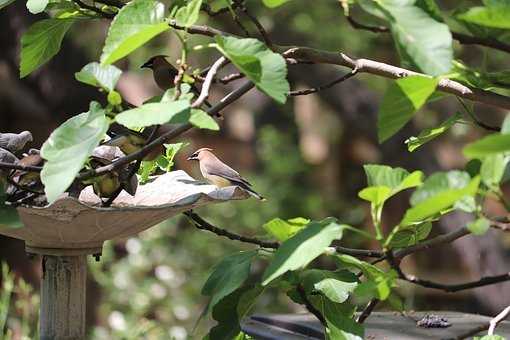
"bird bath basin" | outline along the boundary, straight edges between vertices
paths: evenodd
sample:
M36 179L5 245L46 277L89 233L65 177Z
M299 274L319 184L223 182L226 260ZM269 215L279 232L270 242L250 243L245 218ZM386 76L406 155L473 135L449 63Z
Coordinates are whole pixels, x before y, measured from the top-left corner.
M83 190L78 199L67 197L61 198L52 204L45 207L19 207L18 211L24 226L15 229L0 225L0 234L24 240L28 252L53 255L91 254L100 253L103 241L124 239L141 232L173 216L188 210L209 204L249 198L248 194L238 187L219 188L195 180L183 171L175 171L159 176L153 181L139 187L135 196L131 196L124 191L116 198L111 207L104 208L100 206L100 201L90 186Z
M195 180L183 171L175 171L160 176L150 183L139 186L135 196L131 196L124 191L116 198L111 207L104 208L90 186L81 192L79 199L64 197L45 207L19 207L18 211L24 227L14 229L0 224L0 234L24 240L27 253L42 254L43 274L41 288L40 339L44 340L85 339L86 273L86 254L100 254L104 241L124 239L137 234L171 217L188 210L209 204L249 198L249 194L237 187L218 188Z

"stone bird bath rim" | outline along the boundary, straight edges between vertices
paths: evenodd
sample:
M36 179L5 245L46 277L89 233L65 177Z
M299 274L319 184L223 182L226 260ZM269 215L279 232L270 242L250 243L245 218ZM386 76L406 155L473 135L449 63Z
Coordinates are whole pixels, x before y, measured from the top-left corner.
M18 212L24 226L15 229L0 225L0 234L24 240L27 252L51 255L63 255L96 254L100 253L104 241L124 239L139 233L171 217L188 210L209 204L249 198L249 194L237 187L220 188L195 180L184 171L178 170L159 176L152 182L139 186L135 196L131 196L123 191L109 208L99 207L100 200L93 192L90 186L83 190L79 198L64 197L45 207L19 207Z

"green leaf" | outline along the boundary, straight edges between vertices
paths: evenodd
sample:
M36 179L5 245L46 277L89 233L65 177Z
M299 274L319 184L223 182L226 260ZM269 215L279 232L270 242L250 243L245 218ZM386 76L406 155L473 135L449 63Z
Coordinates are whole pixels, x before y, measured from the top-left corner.
M223 54L244 74L262 91L280 103L285 104L290 87L287 78L287 67L284 58L280 55L271 51L259 40L250 38L242 39L231 37L216 36L217 45L219 50Z
M45 191L47 198L50 203L55 201L60 195L66 191L82 168L94 149L105 136L109 126L108 120L102 107L96 102L91 102L89 111L70 118L56 129L52 133L41 149L41 156L46 160L41 175L41 179L45 187Z
M114 90L108 93L107 98L109 104L114 106L119 105L122 103L122 99L121 94Z
M200 8L202 4L202 0L190 0L187 5L178 9L175 15L175 18L179 26L189 27L194 24L195 24L198 19L199 15Z
M470 232L475 235L481 235L485 234L490 227L490 223L487 219L482 217L468 224L467 227Z
M84 66L79 72L75 73L75 78L79 81L89 85L102 88L108 91L108 92L113 91L123 71L112 65L102 65L96 62L92 62Z
M212 340L243 339L240 326L240 322L251 308L264 289L260 286L243 286L225 297L215 305L212 311L213 319L219 322L210 331L206 339Z
M115 120L120 124L132 129L168 123L184 123L188 121L190 116L190 103L186 100L179 100L174 102L154 103L149 103L133 109L125 111L116 115Z
M501 134L510 134L510 114L507 114L507 115L504 120L501 127Z
M451 128L454 124L458 122L462 116L458 111L456 114L450 117L438 126L433 128L428 128L421 131L419 135L415 137L411 137L404 142L407 144L408 150L409 152L413 152L418 148L439 136Z
M218 131L220 128L217 122L206 112L202 110L198 109L192 109L191 112L191 116L189 120L190 123L196 127L200 128L201 129L206 129L216 131Z
M455 170L447 172L438 172L428 177L425 181L413 194L410 201L413 206L421 202L442 192L452 189L460 189L466 187L469 183L471 179L468 173L462 171Z
M280 6L289 1L291 0L262 0L265 6L272 8Z
M28 0L26 4L26 6L30 13L35 14L37 14L43 12L46 8L49 2L49 0Z
M5 7L14 2L16 0L0 0L0 10Z
M502 179L507 165L510 159L506 156L502 154L493 154L484 158L481 166L480 173L481 179L484 184L491 189L497 189Z
M178 143L168 144L163 144L166 150L165 155L161 157L157 160L157 163L160 169L167 172L171 171L174 165L174 159L176 155L181 149L187 145L189 144L187 143L182 142Z
M341 303L345 302L357 286L358 282L356 275L346 270L332 271L313 269L302 272L302 283L307 294L312 294L321 293L330 300L334 302Z
M421 8L415 6L414 1L379 0L378 3L385 11L383 12L390 25L391 30L398 47L402 49L423 72L435 76L447 73L451 69L453 57L452 37L447 25L437 21Z
M433 18L437 21L442 22L443 22L443 20L441 10L437 4L435 0L417 0L415 4L418 7L422 9L426 12Z
M21 39L20 76L22 78L26 76L56 55L60 49L63 38L65 34L74 22L74 19L45 19L37 22L31 26L23 35Z
M328 301L327 299L322 299L320 306L320 310L326 321L327 326L326 333L326 340L364 340L364 329L362 325L354 321L352 313L353 308L346 307L345 304L340 304Z
M464 196L454 204L454 208L465 212L472 213L476 211L477 209L477 205L474 197L472 196Z
M140 176L139 180L140 184L144 184L148 182L150 177L158 168L158 164L156 160L152 161L142 161L139 168L138 175ZM163 157L162 155L161 158Z
M366 174L368 187L359 192L359 197L371 202L376 205L381 205L389 198L399 192L407 189L421 185L423 174L421 171L415 171L411 174L403 168L393 168L383 165L369 164L363 166Z
M304 267L323 253L333 240L341 238L343 231L347 226L338 224L336 220L332 218L327 218L321 221L314 221L308 224L308 226L300 231L296 234L282 243L275 253L271 263L265 271L262 280L262 285L266 285L284 273Z
M360 191L358 195L360 198L370 202L373 204L378 206L383 204L391 195L391 188L384 186L374 186L368 187Z
M300 217L297 217L286 221L279 218L275 218L264 224L263 227L266 231L280 241L284 241L291 237L306 226L311 220Z
M474 196L477 192L481 177L477 176L469 182L469 184L463 188L459 189L451 189L442 191L423 200L418 203L411 208L407 210L403 219L399 224L404 226L423 221L453 206L460 199L467 195Z
M133 0L123 7L114 18L110 26L101 57L101 64L110 64L124 57L156 36L170 28L166 22L164 22L165 9L163 4L159 2L151 0Z
M458 18L468 22L486 27L504 29L510 29L510 5L503 6L499 6L487 7L472 7L466 12L462 14L458 15Z
M215 266L211 274L202 288L202 294L212 297L207 308L210 310L222 299L240 287L248 277L250 272L252 258L257 255L257 251L249 251L247 252L239 252L228 256Z
M421 76L411 76L396 80L390 85L383 98L380 106L378 118L378 134L379 142L383 142L395 134L413 117L414 113L424 105L429 97L433 94L437 86L439 80L436 78L429 78Z
M474 337L473 340L505 340L507 339L503 336L497 335L484 335L486 336L478 337Z
M482 158L487 156L493 154L510 151L510 134L501 134L495 133L478 140L477 141L466 146L463 150L464 155L469 158Z
M432 228L432 224L429 222L425 222L414 225L410 225L399 229L391 238L389 245L392 248L402 248L418 244L421 241L427 238Z

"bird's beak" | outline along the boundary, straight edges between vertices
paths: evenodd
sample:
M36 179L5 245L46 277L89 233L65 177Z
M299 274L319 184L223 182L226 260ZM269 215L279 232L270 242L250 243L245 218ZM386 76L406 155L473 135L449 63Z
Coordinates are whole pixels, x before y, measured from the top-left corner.
M147 62L140 66L142 67L139 68L152 68L153 64L152 66L152 62L149 61Z

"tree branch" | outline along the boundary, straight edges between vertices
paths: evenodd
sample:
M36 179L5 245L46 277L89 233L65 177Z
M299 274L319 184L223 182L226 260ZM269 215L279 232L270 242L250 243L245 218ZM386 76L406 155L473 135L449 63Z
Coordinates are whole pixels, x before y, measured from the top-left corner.
M190 123L185 123L163 134L137 151L126 156L118 159L108 165L82 172L77 178L79 180L83 180L98 176L119 168L131 162L144 157L148 154L155 148L180 135L187 131L193 127ZM230 93L217 103L211 108L206 111L211 115L215 115L229 105L238 99L243 95L254 87L254 84L248 81L240 87Z
M357 322L361 324L366 320L380 301L380 300L375 298L369 301L369 302L363 311L359 316L356 321Z
M195 108L199 107L208 99L209 93L210 88L215 76L219 69L227 60L225 57L220 57L212 66L209 70L205 78L199 97L192 103L191 107Z
M308 95L314 93L333 87L333 86L342 82L352 77L357 74L358 71L355 67L351 72L347 73L328 83L317 87L303 90L299 90L291 91L287 94L291 96L295 96Z
M301 299L302 299L307 310L317 318L325 328L327 325L326 321L324 317L319 310L316 309L311 302L307 298L305 290L301 284L296 285L296 289Z
M497 326L500 322L504 320L509 316L510 312L510 306L507 307L495 317L491 320L489 324L490 324L488 331L488 335L494 335L494 332Z
M282 54L285 58L289 58L307 62L330 64L344 66L353 69L357 68L359 72L363 72L388 78L395 79L415 75L428 76L424 74L369 59L354 59L341 52L333 52L315 49L307 47L294 47L274 45L274 50ZM475 88L471 88L460 83L443 77L440 81L437 87L439 91L452 94L469 100L482 103L504 109L510 110L510 97L504 96L493 92ZM187 29L188 33L205 35L211 37L218 35L226 36L231 34L206 26L192 25ZM176 24L175 20L171 20L169 24L172 28L184 30L185 28Z
M39 166L32 166L17 164L4 162L0 162L0 169L15 170L38 172L42 171L43 167Z
M85 3L80 0L73 0L79 7L85 9L89 10L98 14L104 18L109 19L113 19L115 16L115 14L108 13L104 12L95 6L89 5Z

